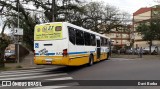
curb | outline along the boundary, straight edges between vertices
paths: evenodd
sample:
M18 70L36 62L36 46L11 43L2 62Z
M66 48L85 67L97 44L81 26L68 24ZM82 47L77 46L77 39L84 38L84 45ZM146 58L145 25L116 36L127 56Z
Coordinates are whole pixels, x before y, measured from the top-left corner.
M24 70L35 69L39 69L44 68L46 67L23 67L25 68L21 67L23 68L17 68L14 70Z
M33 69L37 69L46 68L44 66L40 67L23 67L22 65L22 68L18 68L6 70L0 70L0 72L6 71L10 71L23 70L28 70Z

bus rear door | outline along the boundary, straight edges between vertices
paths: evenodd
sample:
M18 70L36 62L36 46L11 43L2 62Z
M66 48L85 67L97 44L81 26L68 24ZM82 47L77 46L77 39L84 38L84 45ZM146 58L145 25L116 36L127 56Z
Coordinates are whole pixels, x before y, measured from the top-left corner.
M100 41L100 37L98 36L96 36L96 40L97 46L96 44L97 54L97 59L100 59L101 51Z

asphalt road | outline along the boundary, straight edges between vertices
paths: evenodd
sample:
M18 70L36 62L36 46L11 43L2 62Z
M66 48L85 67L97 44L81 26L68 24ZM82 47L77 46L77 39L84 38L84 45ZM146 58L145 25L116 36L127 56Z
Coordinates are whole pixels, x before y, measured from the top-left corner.
M109 86L108 86L104 84L111 81L106 81L109 80L116 80L114 81L123 80L150 80L160 80L160 60L152 59L146 59L148 60L142 59L131 59L115 58L111 58L111 60L107 60L96 63L92 66L84 66L86 65L79 67L62 67L46 66L46 68L41 69L23 70L11 71L1 72L0 75L0 81L5 80L20 80L35 81L42 82L42 85L46 85L48 86L36 87L4 87L0 86L1 89L28 89L32 89L30 88L37 89L160 89L160 86ZM101 82L103 83L101 86ZM125 82L126 84L127 85L127 82Z

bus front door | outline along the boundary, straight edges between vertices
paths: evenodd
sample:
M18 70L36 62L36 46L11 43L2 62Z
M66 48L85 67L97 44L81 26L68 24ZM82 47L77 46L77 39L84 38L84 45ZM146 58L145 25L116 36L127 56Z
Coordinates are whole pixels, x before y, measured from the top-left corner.
M100 41L101 40L97 39L97 59L100 59L101 52Z

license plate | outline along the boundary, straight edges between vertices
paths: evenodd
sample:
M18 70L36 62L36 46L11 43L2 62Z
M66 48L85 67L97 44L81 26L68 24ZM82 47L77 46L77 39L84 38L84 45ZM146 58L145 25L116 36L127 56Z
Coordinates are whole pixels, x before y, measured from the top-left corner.
M54 59L47 58L45 60L47 65L48 64L52 64L52 60Z
M52 64L52 62L47 62L46 60L46 64Z

